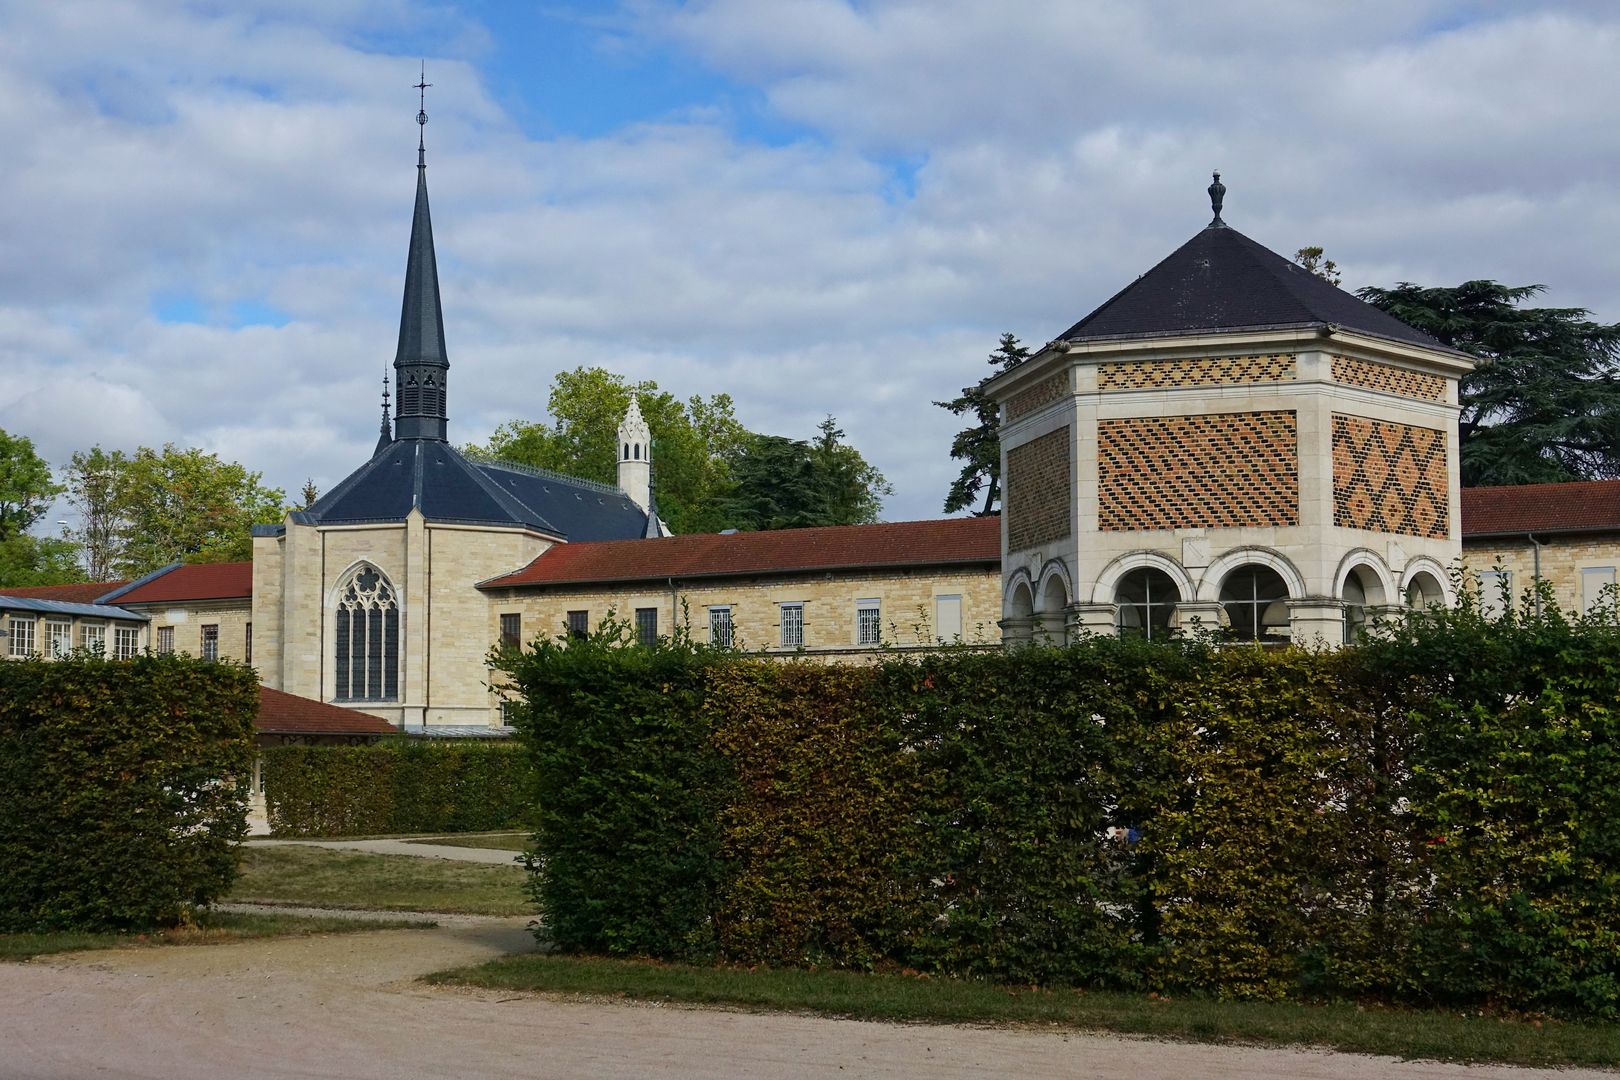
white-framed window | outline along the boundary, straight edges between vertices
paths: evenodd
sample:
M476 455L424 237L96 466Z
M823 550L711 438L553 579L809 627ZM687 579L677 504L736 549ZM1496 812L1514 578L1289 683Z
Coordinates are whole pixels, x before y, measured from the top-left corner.
M875 646L881 643L881 601L875 598L856 600L856 645Z
M116 626L114 630L113 647L113 654L115 659L122 660L132 659L137 655L139 644L139 632L137 627Z
M779 605L780 645L785 648L799 648L804 646L803 618L804 608L803 602L787 602Z
M733 642L732 608L728 605L708 607L710 643L721 647L730 648Z
M47 656L53 659L67 657L72 651L72 621L47 621L46 626L45 639Z
M935 635L939 641L947 643L958 641L962 636L963 631L962 618L962 597L958 594L953 595L939 595L934 598L934 617Z
M13 616L10 621L9 655L18 658L30 657L36 655L36 620L29 618L25 619Z
M106 628L104 624L86 623L80 625L80 647L96 655L102 656L106 655Z
M175 628L171 626L159 626L157 632L156 651L162 655L172 654L175 650Z
M1512 600L1512 571L1489 570L1480 573L1480 611L1488 617L1500 617Z
M1608 599L1612 594L1605 594L1603 590L1616 584L1616 568L1612 566L1585 567L1581 570L1582 604L1582 613L1588 613Z
M218 659L219 651L219 624L205 624L200 627L201 659L213 661Z

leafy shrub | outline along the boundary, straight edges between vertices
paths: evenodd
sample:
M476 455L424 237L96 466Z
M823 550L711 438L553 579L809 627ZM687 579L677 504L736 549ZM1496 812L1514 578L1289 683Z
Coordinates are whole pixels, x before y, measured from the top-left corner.
M532 823L535 798L533 770L522 747L510 742L451 742L399 738L365 746L285 745L263 750L266 805L272 831L281 836L320 836L426 832L475 832L521 827Z
M90 930L113 931L173 925L186 917L192 905L208 904L226 890L236 874L235 846L246 830L246 782L253 761L252 722L258 706L257 682L248 668L175 656L146 656L118 662L82 654L56 661L37 659L0 663L0 865L0 931Z

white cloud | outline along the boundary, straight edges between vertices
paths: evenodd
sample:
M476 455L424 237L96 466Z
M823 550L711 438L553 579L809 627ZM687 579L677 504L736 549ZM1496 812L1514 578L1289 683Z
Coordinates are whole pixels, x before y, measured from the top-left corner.
M1258 0L1218 5L924 2L635 2L597 20L614 55L681 54L754 91L799 138L755 140L731 101L648 99L644 120L601 135L527 134L483 82L490 34L453 7L395 0L224 5L73 0L48 5L0 2L0 227L8 254L0 263L0 426L27 432L55 462L80 447L190 442L242 461L293 494L308 475L327 488L371 452L379 377L391 360L413 185L415 59L376 46L380 27L410 27L446 42L430 69L430 174L454 382L452 437L470 442L514 414L538 419L554 372L590 362L688 394L731 393L749 427L806 436L830 412L896 485L892 517L935 514L954 469L946 454L956 419L928 404L987 372L983 359L1003 329L1034 343L1057 333L1173 249L1206 221L1208 169L1224 169L1228 220L1278 252L1322 243L1354 284L1494 278L1549 283L1548 302L1582 304L1620 320L1620 143L1608 114L1620 91L1620 20L1608 5L1375 1L1351 6ZM285 326L163 324L153 311L167 301L217 314L248 303L285 314Z

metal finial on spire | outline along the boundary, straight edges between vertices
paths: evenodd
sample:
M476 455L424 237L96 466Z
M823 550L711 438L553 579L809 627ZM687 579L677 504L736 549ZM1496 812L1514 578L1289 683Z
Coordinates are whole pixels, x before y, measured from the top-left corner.
M425 125L428 120L428 116L425 112L425 89L433 85L425 82L425 60L423 60L419 77L419 83L415 85L419 92L419 111L416 118L419 125L419 155L418 168L425 168Z
M1213 212L1213 219L1208 227L1226 227L1221 217L1221 212L1226 189L1220 180L1220 174L1217 169L1213 174L1213 181L1207 190L1210 198Z
M385 371L382 382L382 411L385 421L389 414L390 406L390 384L388 375Z

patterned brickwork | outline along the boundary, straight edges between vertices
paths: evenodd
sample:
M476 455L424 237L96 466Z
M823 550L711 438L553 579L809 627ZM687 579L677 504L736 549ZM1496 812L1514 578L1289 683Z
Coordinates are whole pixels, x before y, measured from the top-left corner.
M1297 525L1299 514L1296 416L1292 410L1109 420L1099 421L1099 525L1104 531Z
M1439 430L1337 414L1333 415L1334 522L1338 526L1446 540L1449 531L1448 478L1446 435Z
M1007 413L1009 419L1016 419L1033 412L1045 405L1057 400L1064 395L1068 387L1068 376L1066 372L1059 372L1041 381L1013 396L1008 402Z
M1070 536L1071 486L1070 428L1066 426L1007 451L1006 473L1004 477L1004 504L1007 521L1009 550L1017 552L1041 546Z
M1442 377L1381 363L1336 355L1331 358L1332 377L1336 382L1409 397L1435 401L1445 401L1446 380Z
M1216 385L1235 385L1292 380L1296 378L1296 356L1292 354L1265 355L1135 361L1106 364L1099 367L1099 388L1105 390L1164 388Z

